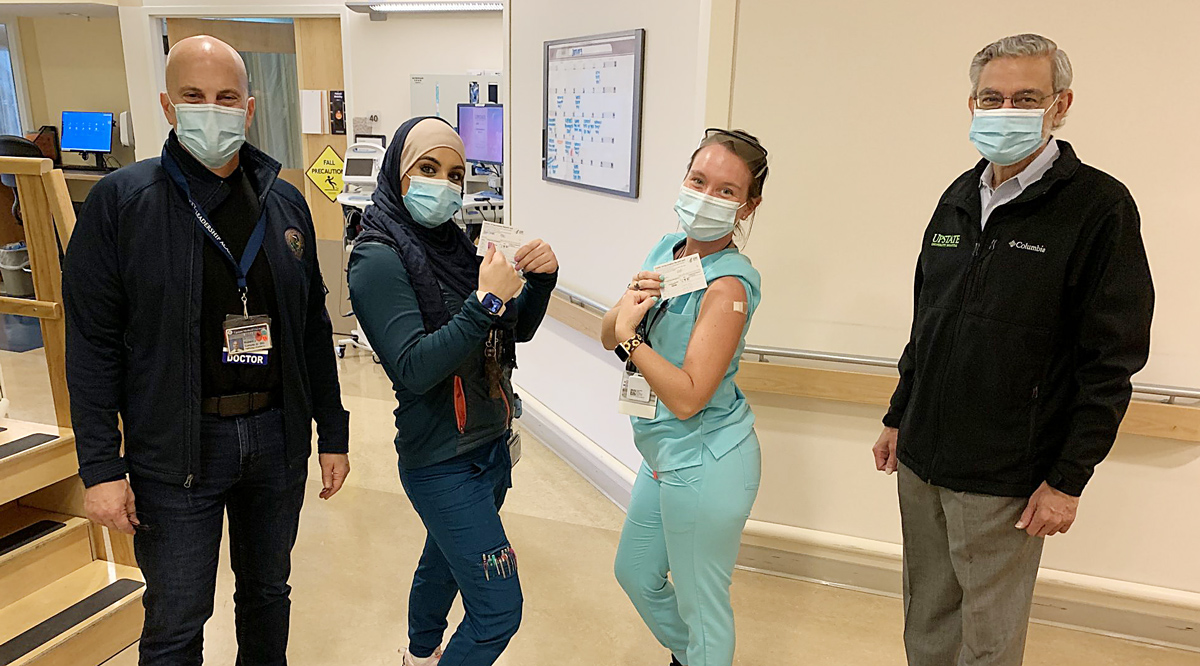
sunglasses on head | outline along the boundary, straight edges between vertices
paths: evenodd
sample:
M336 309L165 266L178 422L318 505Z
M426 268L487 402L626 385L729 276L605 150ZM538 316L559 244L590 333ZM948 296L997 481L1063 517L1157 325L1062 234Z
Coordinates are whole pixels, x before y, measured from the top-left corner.
M745 144L766 158L768 154L767 150L761 145L757 139L739 130L728 130L720 128L709 128L705 130L705 140L715 136L722 136L732 138Z

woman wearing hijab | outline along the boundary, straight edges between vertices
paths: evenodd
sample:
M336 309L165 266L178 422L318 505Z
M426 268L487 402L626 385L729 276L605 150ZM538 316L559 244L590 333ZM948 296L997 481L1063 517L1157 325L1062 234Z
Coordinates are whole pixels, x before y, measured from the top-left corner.
M616 577L657 640L672 652L674 666L731 666L734 653L734 623L729 591L742 532L759 489L761 456L749 404L734 382L750 322L761 298L760 275L734 243L735 230L758 208L767 174L767 152L751 134L710 128L692 158L675 207L683 232L666 235L652 250L619 304L604 317L602 343L628 363L626 385L645 382L659 400L632 420L635 442L644 459L633 491L615 562ZM690 255L698 255L708 287L663 301L661 276L653 268Z
M354 313L396 390L396 448L402 485L428 532L409 598L409 642L402 662L406 666L476 666L492 665L519 628L522 600L515 556L498 513L511 482L510 428L521 407L509 381L515 364L515 343L531 341L543 318L557 279L558 262L550 246L539 239L526 244L510 260L491 247L481 262L472 243L451 219L460 208L466 170L462 140L441 118L414 118L399 128L385 156L375 194L349 262L349 285ZM461 591L467 615L442 652L440 648L452 602Z

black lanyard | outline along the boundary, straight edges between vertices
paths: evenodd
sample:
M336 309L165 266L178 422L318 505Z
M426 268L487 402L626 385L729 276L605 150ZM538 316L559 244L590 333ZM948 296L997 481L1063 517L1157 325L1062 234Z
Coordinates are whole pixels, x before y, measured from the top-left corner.
M643 342L647 347L653 348L650 342L650 333L657 322L665 312L667 307L668 301L664 299L659 305L651 319L649 313L639 324L639 332L642 336ZM626 361L626 369L631 372L639 372L632 360Z
M668 304L668 300L664 300L658 306L652 319L648 315L641 323L641 330L644 343L650 346L650 334L654 326L665 312ZM647 318L650 321L647 323Z
M201 208L192 197L186 180L179 166L171 155L164 149L161 161L162 166L176 186L181 190L191 206L197 223L206 236L220 251L234 271L238 289L242 299L245 315L247 306L247 274L261 248L265 236L267 217L265 206L242 254L240 262L235 259L228 246L208 220Z

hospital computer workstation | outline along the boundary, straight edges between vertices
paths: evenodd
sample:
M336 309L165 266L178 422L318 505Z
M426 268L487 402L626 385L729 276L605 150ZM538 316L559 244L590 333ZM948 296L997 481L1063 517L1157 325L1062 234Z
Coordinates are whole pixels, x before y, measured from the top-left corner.
M89 112L65 111L62 114L61 135L61 151L79 153L85 162L91 157L95 159L95 165L73 166L67 168L71 170L81 171L106 172L111 171L107 158L113 149L114 125L114 114L110 112Z

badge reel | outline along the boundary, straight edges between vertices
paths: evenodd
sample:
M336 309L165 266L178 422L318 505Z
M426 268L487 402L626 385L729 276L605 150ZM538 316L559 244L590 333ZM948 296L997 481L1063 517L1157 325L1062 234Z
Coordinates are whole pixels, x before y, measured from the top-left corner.
M272 347L269 316L264 315L248 316L246 295L242 294L243 315L227 315L223 327L225 346L224 363L246 365L266 365L269 351Z
M618 412L624 415L646 419L654 419L657 414L658 397L650 386L644 376L640 374L632 363L628 363L623 371L618 406Z

